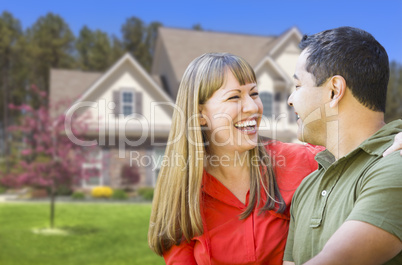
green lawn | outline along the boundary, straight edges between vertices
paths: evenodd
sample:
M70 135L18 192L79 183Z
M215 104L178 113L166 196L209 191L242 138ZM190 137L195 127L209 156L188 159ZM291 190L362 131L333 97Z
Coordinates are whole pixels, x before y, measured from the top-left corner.
M62 265L66 264L73 265L108 265L139 264L143 265L154 264L164 264L163 259L152 252L147 246L147 233L151 204L123 204L56 203L55 227L63 227L71 233L67 235L52 235L34 234L31 229L48 227L49 203L1 203L0 208L0 265Z

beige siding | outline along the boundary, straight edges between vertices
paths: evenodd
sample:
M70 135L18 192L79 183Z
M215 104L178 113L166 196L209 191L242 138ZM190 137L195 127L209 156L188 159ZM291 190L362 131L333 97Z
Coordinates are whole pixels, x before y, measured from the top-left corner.
M296 41L292 41L285 46L284 50L280 53L276 59L277 64L279 65L290 78L293 76L297 60L300 54L300 50L297 46L297 45Z

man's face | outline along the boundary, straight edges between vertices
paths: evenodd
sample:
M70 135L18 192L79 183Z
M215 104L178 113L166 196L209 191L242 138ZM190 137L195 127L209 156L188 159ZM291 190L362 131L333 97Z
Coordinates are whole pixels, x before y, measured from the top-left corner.
M306 71L306 60L309 54L304 49L299 58L296 67L294 77L293 75L296 88L290 96L288 100L288 104L294 107L295 111L299 118L297 121L298 127L297 135L299 140L305 142L318 145L326 145L326 123L325 104L331 100L331 91L328 89L326 81L322 86L317 87L315 81L315 77L310 73Z

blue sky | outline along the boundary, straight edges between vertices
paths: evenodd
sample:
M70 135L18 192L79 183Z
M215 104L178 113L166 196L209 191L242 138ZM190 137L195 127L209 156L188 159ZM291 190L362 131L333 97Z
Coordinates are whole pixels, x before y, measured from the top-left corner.
M68 1L40 0L36 1L26 0L0 0L0 12L7 10L20 20L24 29L32 25L39 17L51 12L58 14L64 18L76 36L81 28L86 25L92 29L99 29L120 37L120 28L128 17L135 16L141 19L146 23L157 21L168 27L189 28L198 23L206 30L240 33L263 35L277 35L296 25L303 34L313 34L323 30L341 26L352 26L361 28L369 32L385 47L391 60L395 60L402 64L402 0L307 0L303 1L289 0L241 0L205 0L201 1L149 0L116 0L112 1L98 0L72 0Z

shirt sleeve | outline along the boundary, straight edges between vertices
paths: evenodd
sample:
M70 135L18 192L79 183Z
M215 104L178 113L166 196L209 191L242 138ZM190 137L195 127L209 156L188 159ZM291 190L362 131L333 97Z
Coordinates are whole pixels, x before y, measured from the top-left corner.
M194 256L194 247L195 243L194 241L188 242L184 241L179 245L173 245L171 249L163 254L163 257L167 265L195 265L197 264Z
M402 241L402 174L402 157L400 157L399 152L395 153L380 159L382 160L368 170L361 181L355 206L346 220L355 220L368 223L378 227L396 236Z

